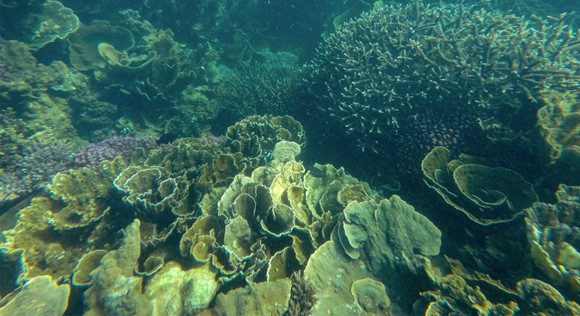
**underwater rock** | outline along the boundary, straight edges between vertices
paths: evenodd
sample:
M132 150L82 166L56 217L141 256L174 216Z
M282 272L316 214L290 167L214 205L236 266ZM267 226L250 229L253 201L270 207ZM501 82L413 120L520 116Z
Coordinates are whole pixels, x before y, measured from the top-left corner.
M15 292L0 301L0 314L16 316L35 315L57 316L64 315L67 308L70 291L70 286L67 284L60 285L52 280L49 276L38 276L30 280Z
M539 199L531 183L527 182L521 175L509 169L498 167L493 168L482 165L466 163L460 160L451 160L451 152L444 147L435 147L423 160L421 164L425 183L442 197L446 203L464 214L475 223L485 226L511 222L523 215L523 210L531 205Z
M574 293L580 294L580 187L561 184L556 194L558 201L553 204L538 202L526 210L526 222L528 229L528 239L530 243L532 260L556 286L561 286Z

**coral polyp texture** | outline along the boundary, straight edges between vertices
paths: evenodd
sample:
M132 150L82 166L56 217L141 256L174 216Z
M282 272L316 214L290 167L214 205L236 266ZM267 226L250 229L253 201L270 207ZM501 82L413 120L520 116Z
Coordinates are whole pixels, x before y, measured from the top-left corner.
M503 113L504 124L509 124L509 117L525 106L531 106L539 101L539 89L546 87L556 90L578 89L580 80L578 32L566 24L573 18L565 13L548 21L535 17L529 19L508 13L459 4L428 5L418 0L407 4L393 4L365 13L340 27L323 41L308 69L312 92L319 95L319 108L363 149L384 154L395 148L403 148L398 161L424 155L431 148L438 145L453 146L464 151L476 146L470 138L475 136L476 119L488 120L495 113Z
M137 148L150 149L158 147L155 137L141 137L115 136L101 141L101 142L90 144L79 149L73 154L74 165L81 167L88 167L95 168L99 167L100 163L106 160L111 160L116 157L120 156L127 160L131 159L131 155Z

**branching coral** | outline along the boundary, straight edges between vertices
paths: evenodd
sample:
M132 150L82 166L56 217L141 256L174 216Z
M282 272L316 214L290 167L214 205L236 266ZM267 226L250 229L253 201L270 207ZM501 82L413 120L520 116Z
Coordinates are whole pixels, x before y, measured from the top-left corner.
M234 115L240 117L256 114L263 115L267 114L276 115L282 115L288 113L288 104L294 87L299 77L297 68L294 63L278 61L273 61L263 64L259 64L255 63L241 67L240 69L226 76L224 80L220 83L217 89L217 95L220 101L220 105L225 111L230 112Z
M364 14L359 18L345 24L323 42L309 67L311 92L319 96L319 104L324 116L332 120L346 133L356 140L361 148L387 154L393 144L409 154L397 159L403 160L427 153L420 145L426 145L427 151L438 143L463 144L476 120L490 118L492 113L503 112L504 124L508 124L511 116L525 106L537 102L540 88L547 87L557 90L576 89L580 81L580 70L577 57L580 49L579 35L567 24L572 17L565 13L548 21L535 17L528 19L511 14L458 4L427 5L419 0L405 5L390 5Z

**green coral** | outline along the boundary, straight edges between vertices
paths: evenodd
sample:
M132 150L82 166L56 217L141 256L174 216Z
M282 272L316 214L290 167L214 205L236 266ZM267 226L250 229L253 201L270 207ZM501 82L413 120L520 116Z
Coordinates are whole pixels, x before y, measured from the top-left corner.
M140 246L141 240L139 230L140 222L137 219L124 230L125 235L121 244L118 249L110 251L101 259L99 267L90 274L92 281L91 285L84 294L85 303L87 306L86 315L104 315L108 314L123 315L141 315L150 314L152 310L152 303L142 293L142 279L133 275L140 253Z
M36 315L40 314L49 316L53 316L63 315L67 309L70 292L70 286L67 284L59 284L55 282L48 276L39 276L32 279L25 284L17 291L13 297L0 301L0 314L5 315Z
M111 25L108 21L98 20L88 25L81 25L78 31L71 35L67 40L69 44L69 54L70 62L76 69L83 70L91 70L104 68L107 62L99 53L98 46L102 43L107 43L119 50L126 50L131 48L135 43L133 35L130 31L124 28Z
M123 224L124 218L111 223L110 201L113 188L112 183L114 176L125 165L121 160L104 163L104 169L99 173L91 169L71 170L57 174L47 186L47 196L38 196L33 198L28 206L19 211L19 216L16 226L8 231L4 232L5 238L1 246L11 252L22 251L20 256L24 271L22 278L26 280L39 275L49 275L58 280L68 280L72 271L81 257L93 249L87 248L87 243L97 247L102 247L109 242L112 236L108 235L109 231L117 229Z
M558 201L553 204L538 202L526 210L526 222L528 229L528 236L532 258L534 262L556 286L564 287L575 293L580 293L580 204L580 186L569 186L562 184L556 193Z
M542 98L544 106L538 110L537 115L538 124L550 151L550 159L552 163L560 163L568 176L572 179L580 177L580 145L580 106L579 93L572 91L561 93L554 91L546 91Z
M463 4L426 4L420 0L404 4L390 4L365 13L342 26L324 40L308 68L310 89L317 99L316 106L322 108L320 114L334 122L344 132L353 136L362 148L389 154L383 148L392 148L382 142L395 141L400 135L399 131L412 123L426 111L445 113L451 109L449 116L461 112L488 119L494 111L502 111L502 116L496 116L506 128L517 112L529 103L538 102L541 89L546 86L559 91L578 88L580 68L577 59L577 35L569 25L573 14L564 14L553 19L525 18L506 13Z
M426 184L443 198L447 204L466 215L469 219L476 223L484 226L511 222L522 216L524 210L538 200L534 187L515 171L500 167L488 167L480 164L470 163L469 158L463 156L464 160L452 160L450 151L443 147L435 147L422 161L421 166L425 179Z
M0 29L4 38L18 40L24 43L32 50L37 50L58 39L63 39L77 30L80 24L79 19L72 10L58 1L48 0L50 1L19 1L16 3L4 2L0 4L1 19L5 22Z

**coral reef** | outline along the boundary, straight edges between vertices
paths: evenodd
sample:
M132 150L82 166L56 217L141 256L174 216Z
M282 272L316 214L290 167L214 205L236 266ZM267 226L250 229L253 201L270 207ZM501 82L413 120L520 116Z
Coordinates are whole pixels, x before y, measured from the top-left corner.
M536 313L552 308L560 312L573 311L576 303L546 283L521 276L507 287L479 271L470 272L459 262L439 255L442 250L442 233L428 218L398 196L382 197L366 183L329 164L308 166L297 160L303 149L306 139L301 125L291 117L251 116L230 127L224 137L178 138L172 145L134 151L127 160L122 156L100 162L99 168L84 168L58 173L46 187L46 194L33 198L30 205L20 210L16 227L3 233L6 239L1 245L3 259L18 264L3 275L3 280L17 280L21 285L45 274L60 282L68 283L84 297L84 305L72 300L67 308L89 315L106 313L163 315L167 313L203 315L249 313L285 315L324 314L373 314L453 311L462 313L528 310ZM454 176L443 173L453 165L460 170L474 164L473 158L451 161L447 150L439 170L431 170L435 180ZM570 246L544 250L551 255L556 253L560 265L573 264L575 240L565 239ZM474 196L465 201L478 202L479 187L467 180L465 185L447 190ZM528 202L520 201L527 188L524 184L519 195L506 194L507 200L518 209ZM480 184L485 187L491 185L484 175L496 169L477 164L475 174L484 180ZM575 201L575 188L563 187L560 201ZM528 223L543 232L542 220L532 221ZM519 188L516 176L511 188ZM496 248L488 246L489 252L496 253ZM525 301L533 296L536 303ZM559 290L566 284L558 283Z
M291 299L289 303L288 309L283 316L290 316L307 315L311 314L311 310L314 305L317 301L315 291L311 283L304 279L304 274L300 271L294 272L291 276L292 283L291 294Z
M419 1L250 0L148 1L0 0L0 314L95 315L335 315L580 315L579 195L579 141L580 34L568 1Z
M264 63L254 63L244 66L240 69L225 76L216 89L218 99L223 111L227 111L229 115L238 119L250 115L283 115L288 113L293 90L299 78L298 73L297 61L293 55L280 53Z
M3 240L0 246L11 253L22 252L18 255L23 272L20 278L26 280L41 275L50 275L56 280L68 280L72 271L81 257L94 249L87 247L87 242L97 248L101 248L110 241L111 236L107 236L107 232L119 229L119 225L123 225L126 220L121 218L114 222L110 222L108 216L112 216L108 200L113 189L112 181L123 165L122 161L117 160L105 164L103 171L97 172L91 169L71 170L55 175L46 188L47 196L37 196L32 199L29 206L22 209L15 227L3 233Z
M495 314L510 315L518 314L533 315L576 315L579 311L579 305L574 301L568 300L552 286L538 279L526 278L518 282L511 288L507 287L497 280L492 279L487 275L477 272L470 272L458 261L447 257L428 260L425 264L425 271L437 289L421 293L429 303L419 303L414 307L425 305L425 315L447 315L451 313L470 314L474 313L491 315Z
M13 297L7 297L0 301L0 314L7 315L23 315L40 314L53 316L63 315L67 309L70 291L70 286L66 284L58 284L52 280L49 276L39 276L30 280L15 292Z
M477 143L470 139L475 136L470 127L476 126L476 118L484 122L493 117L499 118L499 125L509 130L516 113L535 108L540 96L540 89L546 86L561 91L577 87L579 83L577 35L568 25L571 15L563 14L552 21L535 18L530 20L510 14L461 4L428 5L418 0L408 4L390 4L363 14L358 18L346 23L323 42L308 69L311 93L318 96L316 103L321 115L335 122L335 126L344 133L363 150L379 153L381 159L394 156L394 161L400 164L405 161L414 162L437 144L455 145L462 152L476 149L487 140L480 137ZM386 165L397 166L389 161Z
M137 263L140 253L140 244L139 221L137 219L124 230L125 235L121 244L118 249L109 251L101 260L99 267L92 271L90 275L92 281L91 285L84 294L84 299L87 306L86 315L97 315L112 314L125 315L150 314L152 310L152 302L145 297L142 293L142 279L133 275L133 271Z
M549 90L542 95L542 100L545 105L538 110L537 114L539 126L550 151L550 161L554 164L562 164L572 182L580 177L580 136L580 96L580 92L573 90L564 92L560 92Z
M70 62L76 69L85 71L104 68L107 63L107 61L101 52L100 48L103 44L107 44L117 50L125 51L131 48L135 45L134 37L130 30L120 27L111 25L108 21L97 20L88 25L81 25L78 31L67 38L69 45L69 54Z
M551 204L538 202L526 210L526 222L528 229L528 238L530 243L532 258L535 263L556 286L563 287L574 293L580 293L580 255L578 251L580 247L580 187L574 186L560 185L556 195L558 202Z
M63 39L78 29L80 23L79 19L70 8L64 6L61 2L50 0L48 1L22 1L15 4L10 4L4 1L0 4L1 10L1 17L4 22L0 28L3 38L17 40L27 44L30 49L37 50L50 43L58 39Z
M500 167L488 167L475 161L476 159L461 155L458 159L452 160L450 151L444 147L434 147L422 161L421 166L425 179L426 184L443 198L445 202L466 215L474 222L481 225L491 225L511 222L523 215L524 210L539 199L532 185L516 172L512 170Z
M65 170L71 166L72 161L70 155L70 145L61 143L53 144L31 141L28 145L19 144L15 153L12 154L6 153L8 157L6 164L0 164L0 205L17 199L17 198L25 196L43 187L57 173Z
M75 166L80 167L89 167L95 169L100 167L100 163L106 160L111 160L118 156L119 156L128 161L129 161L133 152L139 148L146 149L152 149L158 147L155 137L142 137L114 136L114 137L108 138L97 143L90 144L79 149L73 153L73 161Z

